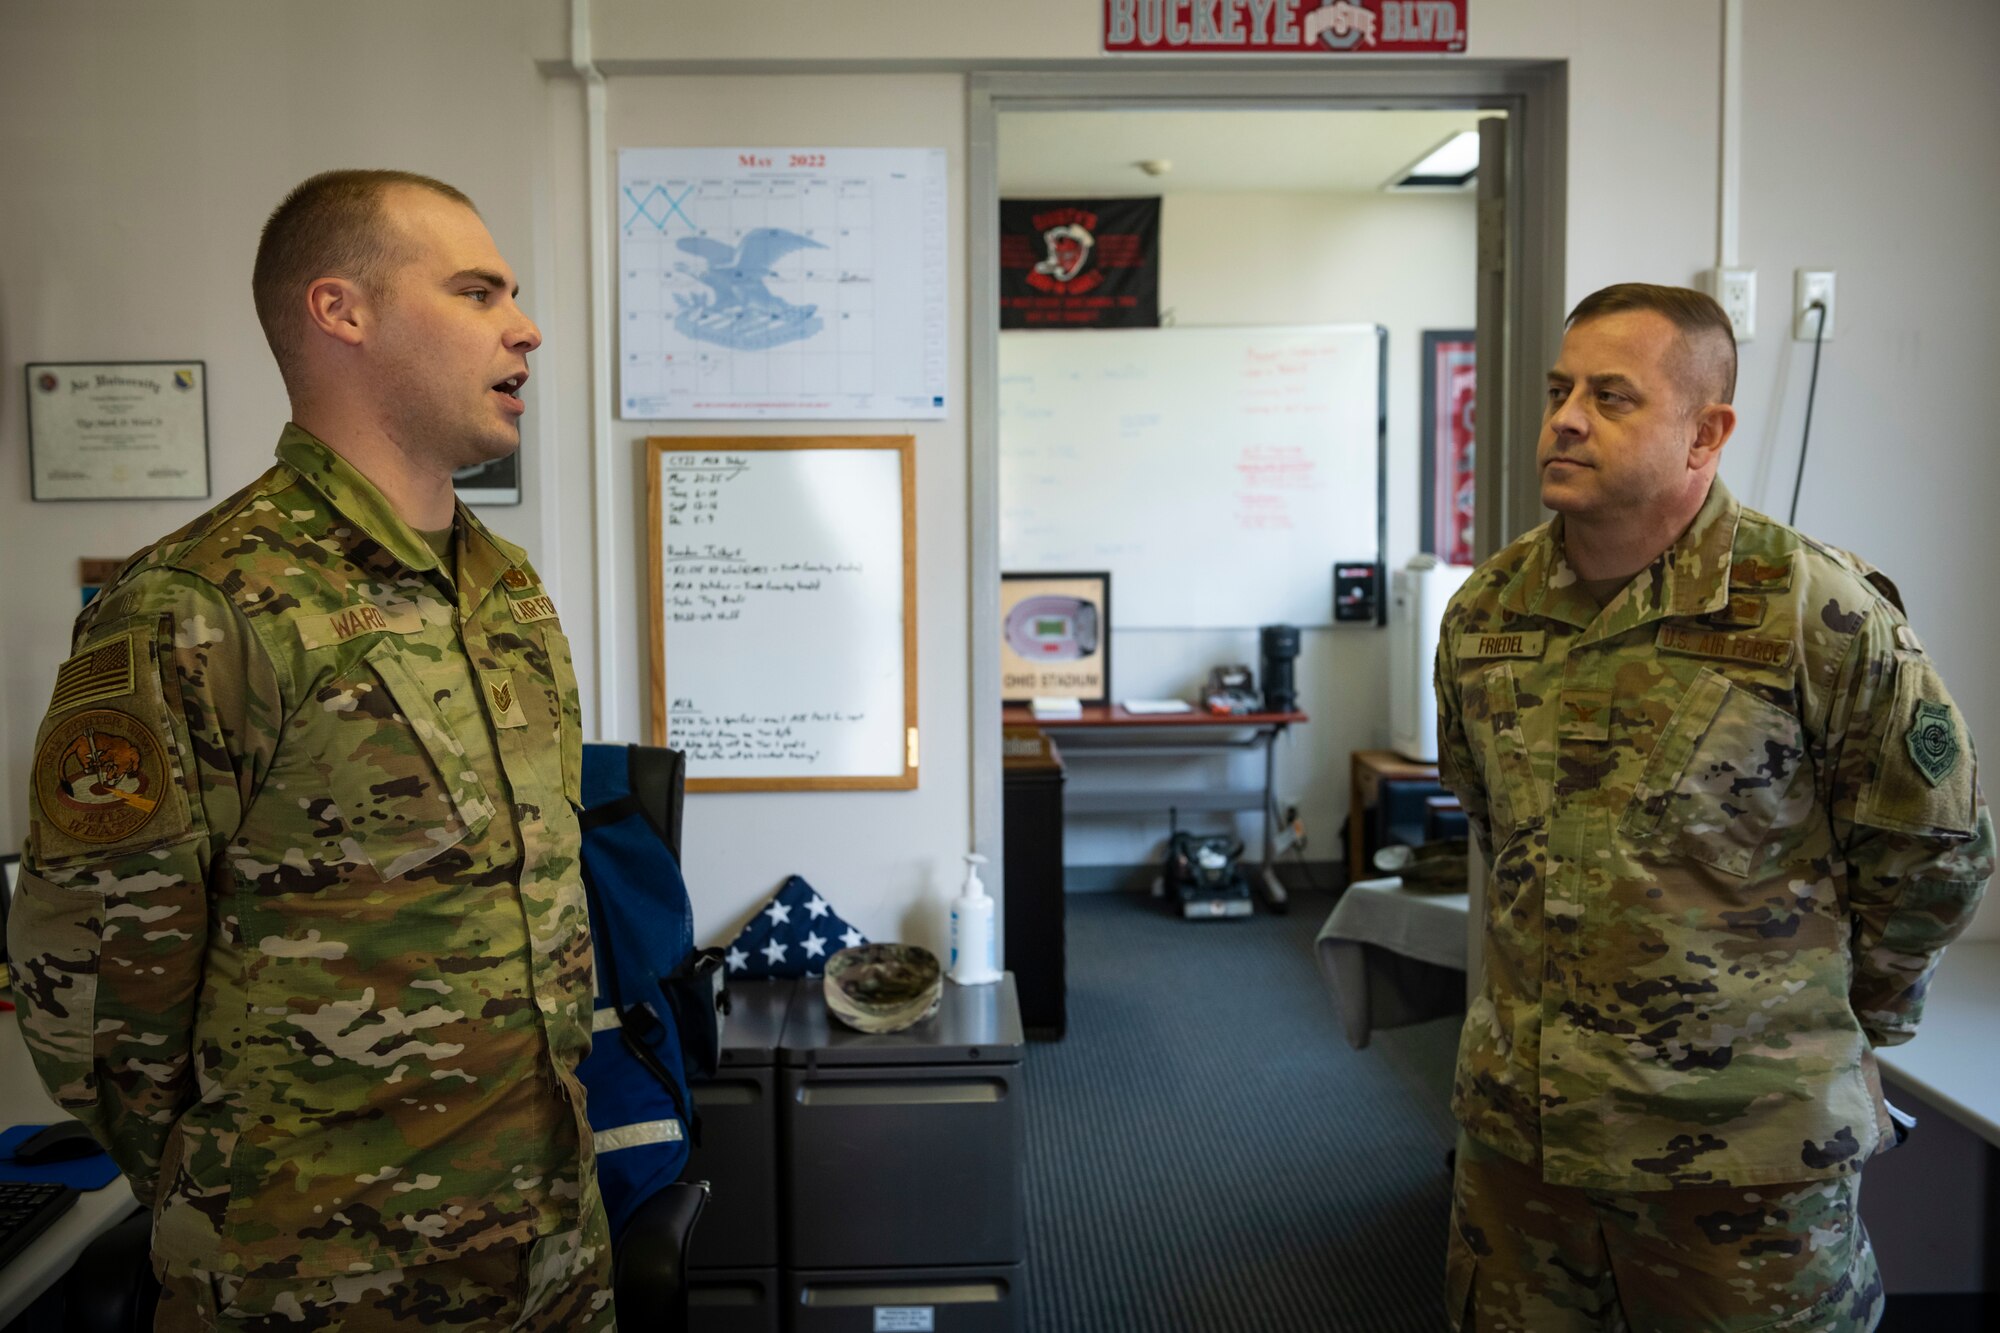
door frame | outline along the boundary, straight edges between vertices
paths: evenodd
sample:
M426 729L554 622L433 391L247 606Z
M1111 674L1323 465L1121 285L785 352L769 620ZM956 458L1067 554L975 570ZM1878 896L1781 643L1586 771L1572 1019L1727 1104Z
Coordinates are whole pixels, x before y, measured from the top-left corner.
M1500 538L1510 539L1542 519L1531 454L1525 451L1538 433L1542 381L1558 350L1564 310L1568 64L1562 61L1439 60L1279 69L1169 67L972 73L968 83L967 132L968 395L970 424L968 543L972 830L975 847L992 861L992 881L1002 885L1002 740L1000 731L998 353L999 324L998 119L1002 113L1148 109L1209 110L1496 110L1508 115L1506 293L1500 338L1506 409L1496 446L1477 451L1477 485L1498 495ZM1505 543L1480 539L1482 553Z

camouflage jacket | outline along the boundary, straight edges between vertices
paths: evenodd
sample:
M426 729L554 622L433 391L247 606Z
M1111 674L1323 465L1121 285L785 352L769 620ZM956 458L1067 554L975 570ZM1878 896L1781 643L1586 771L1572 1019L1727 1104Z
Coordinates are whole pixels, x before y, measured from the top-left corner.
M1441 767L1488 851L1484 977L1461 1036L1453 1109L1468 1133L1561 1184L1625 1190L1785 1182L1849 1174L1891 1140L1872 1048L1912 1036L1938 955L1968 920L1993 866L1994 835L1962 719L1901 613L1850 558L1738 504L1718 480L1687 533L1600 610L1562 558L1560 520L1529 533L1475 571L1447 608L1437 660Z
M524 556L458 507L454 577L354 467L293 426L264 477L135 559L83 613L35 746L29 842L9 938L25 1039L52 1094L101 1138L155 1214L154 1259L162 1267L305 1279L416 1263L572 1228L596 1190L576 1066L589 1048L593 981L576 812L581 762L577 688L554 608Z

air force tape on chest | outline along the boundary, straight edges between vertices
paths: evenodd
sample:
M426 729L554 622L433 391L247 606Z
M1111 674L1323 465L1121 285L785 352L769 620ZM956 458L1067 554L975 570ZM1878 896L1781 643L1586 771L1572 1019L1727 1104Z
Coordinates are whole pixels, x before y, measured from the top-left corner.
M510 594L507 599L514 619L517 623L528 624L555 618L557 613L551 598L546 593L536 593L528 596L515 596Z
M1545 631L1509 631L1503 630L1488 632L1464 632L1457 637L1456 654L1459 660L1472 660L1514 658L1541 658L1545 648Z
M1660 628L1655 643L1660 651L1692 656L1733 660L1770 668L1783 668L1791 663L1794 645L1788 640L1727 631L1668 624Z

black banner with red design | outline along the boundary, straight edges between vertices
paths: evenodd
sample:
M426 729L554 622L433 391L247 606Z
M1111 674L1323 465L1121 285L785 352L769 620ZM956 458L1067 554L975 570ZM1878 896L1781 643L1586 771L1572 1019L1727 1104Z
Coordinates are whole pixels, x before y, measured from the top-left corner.
M1162 201L1155 197L1093 200L1008 200L1001 203L1000 289L1002 329L1026 329L1158 327L1158 251Z

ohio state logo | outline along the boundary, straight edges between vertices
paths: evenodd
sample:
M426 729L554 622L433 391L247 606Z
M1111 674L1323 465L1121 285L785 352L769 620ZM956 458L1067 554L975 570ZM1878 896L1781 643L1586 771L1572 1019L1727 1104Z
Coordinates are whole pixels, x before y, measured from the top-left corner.
M1371 46L1377 43L1376 17L1372 12L1348 0L1322 0L1321 8L1304 16L1304 37L1308 44L1316 41L1332 50L1352 50L1364 42Z

